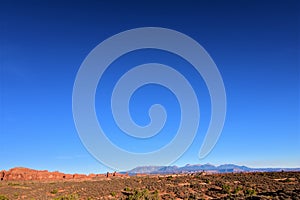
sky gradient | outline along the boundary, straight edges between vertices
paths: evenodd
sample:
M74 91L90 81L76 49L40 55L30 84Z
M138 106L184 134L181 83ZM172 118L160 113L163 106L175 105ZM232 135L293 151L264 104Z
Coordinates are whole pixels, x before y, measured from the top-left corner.
M172 130L176 130L180 115L178 103L171 92L156 85L148 85L137 91L132 98L131 113L138 124L145 125L149 122L146 113L150 104L159 103L165 105L169 116L164 132L150 143L143 141L134 145L120 133L114 123L110 110L108 93L112 88L112 84L127 70L140 63L155 62L165 63L179 70L185 66L181 71L192 83L200 102L201 119L199 131L193 143L185 154L173 164L181 166L187 164L206 163L219 164L230 163L244 165L251 167L300 167L300 37L299 1L163 1L147 1L143 3L136 1L121 2L83 1L0 1L0 128L1 143L0 150L0 169L8 169L16 166L76 173L104 172L110 170L91 156L81 143L73 121L72 110L72 93L75 77L82 62L91 50L101 42L114 34L133 28L153 26L174 29L191 37L201 44L214 60L223 78L227 97L227 114L224 128L220 138L212 152L203 160L198 160L198 152L210 119L210 104L207 89L201 77L196 75L186 62L170 53L156 50L148 50L132 52L115 61L101 80L97 89L96 100L97 117L102 121L104 129L109 129L113 134L107 136L115 143L129 150L141 152L146 152L162 146L173 137ZM98 109L102 105L105 109Z

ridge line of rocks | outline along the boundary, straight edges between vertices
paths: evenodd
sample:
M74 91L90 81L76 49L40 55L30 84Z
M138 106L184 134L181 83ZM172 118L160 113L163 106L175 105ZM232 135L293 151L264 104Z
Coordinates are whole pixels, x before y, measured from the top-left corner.
M96 178L100 178L121 177L128 177L128 174L122 174L115 172L111 173L107 172L106 174L91 174L87 175L83 174L66 174L58 171L50 172L47 170L37 170L26 168L21 167L17 167L11 169L7 171L5 170L1 170L0 173L0 180L3 181L18 181L37 180L41 180L45 181L54 180L86 180Z

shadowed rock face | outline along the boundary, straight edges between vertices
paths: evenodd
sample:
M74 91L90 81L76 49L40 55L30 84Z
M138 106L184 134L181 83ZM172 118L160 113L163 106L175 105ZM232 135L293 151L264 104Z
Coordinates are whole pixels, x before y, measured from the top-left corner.
M6 171L0 171L0 180L4 180L5 172Z
M4 170L0 171L0 180L2 181L9 180L11 181L16 180L25 180L23 181L30 180L46 180L44 181L51 180L62 180L83 179L91 179L96 177L100 177L104 178L106 177L110 177L110 176L102 174L91 174L87 175L83 174L67 174L56 171L54 172L50 172L46 170L35 170L27 168L23 168L19 167L17 168L13 168L7 171ZM126 175L120 174L115 172L116 173L111 174L111 176L118 176L116 177L128 176Z

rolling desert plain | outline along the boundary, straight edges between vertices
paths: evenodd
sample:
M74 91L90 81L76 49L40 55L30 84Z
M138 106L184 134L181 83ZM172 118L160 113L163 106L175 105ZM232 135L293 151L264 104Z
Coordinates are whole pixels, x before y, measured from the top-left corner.
M3 170L0 173L1 180L0 185L0 200L17 199L25 199L70 200L80 199L84 200L93 199L134 199L138 200L149 199L234 199L300 199L300 171L293 171L275 170L272 172L245 171L227 168L227 172L200 171L175 173L171 173L170 168L159 168L151 167L154 173L132 173L135 171L149 170L150 167L140 167L125 173L121 173L91 174L87 175L81 174L66 174L58 172L49 172L46 170L36 170L25 168L14 168L7 171ZM156 173L161 169L161 174ZM173 171L178 172L172 167ZM195 166L186 166L190 168Z

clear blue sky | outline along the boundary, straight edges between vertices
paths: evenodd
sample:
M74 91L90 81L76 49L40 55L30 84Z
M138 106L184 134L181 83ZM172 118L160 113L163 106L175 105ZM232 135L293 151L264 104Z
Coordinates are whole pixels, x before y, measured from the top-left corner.
M7 169L17 166L76 173L103 172L110 170L93 158L82 145L75 128L72 113L72 90L76 74L83 60L94 47L107 38L117 33L133 28L151 26L170 28L186 34L198 41L208 52L214 60L223 78L227 95L227 115L225 125L219 141L211 153L203 160L198 160L198 154L210 117L210 109L209 96L204 83L188 69L181 71L194 83L199 83L195 88L200 99L201 119L199 132L189 150L174 164L179 165L202 163L222 164L227 163L246 165L252 167L300 167L300 71L300 30L299 2L292 1L147 1L143 3L136 1L123 2L81 1L5 1L0 1L0 79L1 87L0 134L1 138L0 153L0 169ZM133 117L140 125L147 124L146 105L156 102L164 104L170 115L162 137L147 144L142 142L135 145L129 145L114 125L108 106L97 113L99 118L103 118L103 128L112 130L108 137L117 144L129 150L143 152L159 147L172 138L172 131L178 127L179 115L178 103L172 94L163 88L154 85L145 87L136 92L131 103ZM137 63L153 61L165 63L175 68L184 65L178 57L164 52L145 50L120 59L102 81L106 84L104 88L98 88L96 98L96 107L107 100L103 92L111 89L110 85L123 71L118 69L118 62L129 68Z

